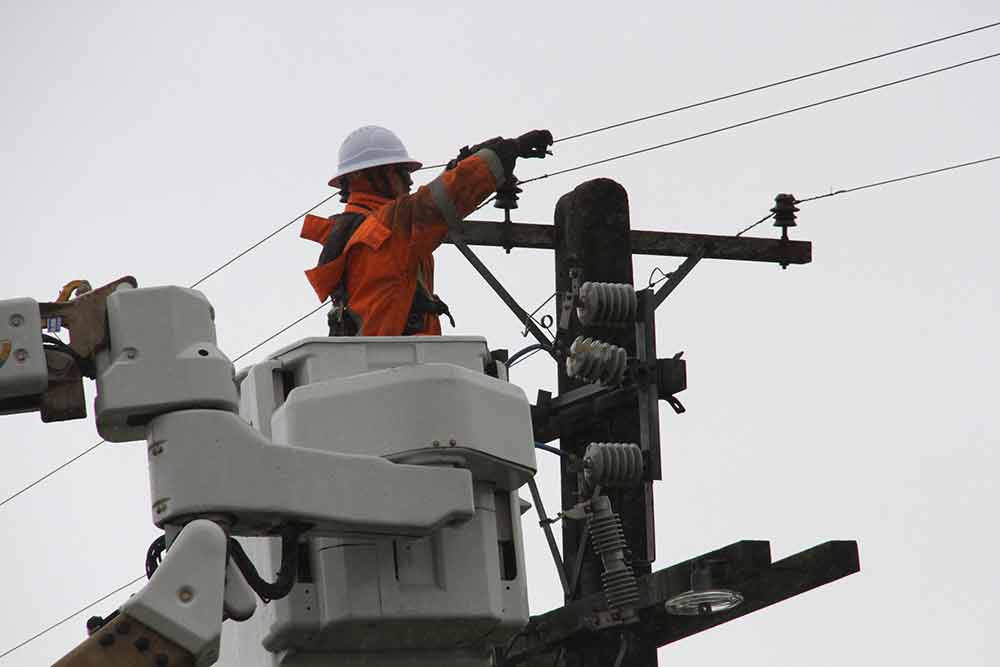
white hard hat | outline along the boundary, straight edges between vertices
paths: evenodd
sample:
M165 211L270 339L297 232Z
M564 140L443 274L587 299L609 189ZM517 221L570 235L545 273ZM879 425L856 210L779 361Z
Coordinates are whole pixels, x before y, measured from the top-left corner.
M363 126L350 133L341 145L338 155L338 166L336 174L328 181L331 187L341 187L340 182L341 177L350 173L373 167L392 164L402 164L411 172L420 168L422 164L410 157L403 143L391 130L378 126Z

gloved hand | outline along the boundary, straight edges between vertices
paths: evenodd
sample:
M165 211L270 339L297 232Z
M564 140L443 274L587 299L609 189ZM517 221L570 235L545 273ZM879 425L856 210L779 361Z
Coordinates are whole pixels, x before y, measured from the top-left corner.
M547 148L554 143L553 137L550 130L534 130L521 135L515 140L517 147L517 156L524 158L544 158L547 153Z
M470 147L466 146L461 149L458 156L447 164L447 169L453 169L462 160L474 154L481 149L489 149L493 151L500 160L505 172L508 176L512 173L515 161L518 156L518 151L517 140L500 137L495 137Z

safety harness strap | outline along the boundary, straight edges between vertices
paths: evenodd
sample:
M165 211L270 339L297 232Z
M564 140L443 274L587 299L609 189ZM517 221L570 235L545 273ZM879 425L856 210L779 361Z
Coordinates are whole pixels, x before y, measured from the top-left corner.
M418 268L417 285L402 335L413 335L423 330L427 314L447 316L453 328L456 324L447 305L428 289L423 275L422 268ZM345 275L331 293L331 308L328 314L329 336L359 336L363 324L360 317L348 308L349 295ZM368 216L360 213L341 213L330 217L333 224L325 242L318 262L319 266L336 259L344 252L351 238Z

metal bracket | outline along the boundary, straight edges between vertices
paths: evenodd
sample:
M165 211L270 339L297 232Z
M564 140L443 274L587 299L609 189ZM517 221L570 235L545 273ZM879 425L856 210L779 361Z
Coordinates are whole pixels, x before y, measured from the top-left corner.
M571 281L571 292L560 294L560 311L558 327L558 332L560 336L568 331L570 327L583 275L582 269L578 267L572 267L568 270Z
M553 343L535 323L527 312L516 301L493 274L471 249L453 228L449 236L450 240L514 314L517 318L551 354Z

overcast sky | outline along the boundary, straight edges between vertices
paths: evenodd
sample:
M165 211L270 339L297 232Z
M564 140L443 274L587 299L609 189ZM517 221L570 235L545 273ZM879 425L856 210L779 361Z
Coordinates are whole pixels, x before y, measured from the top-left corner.
M130 274L142 285L188 284L326 196L340 141L355 126L380 123L397 131L413 155L430 163L447 160L464 144L544 126L560 137L999 20L996 1L598 3L288 2L0 2L0 226L0 296L52 300L65 281L84 277L96 286ZM862 573L661 649L663 665L996 665L1000 651L987 634L1000 623L996 569L997 446L996 379L999 373L997 162L803 205L793 237L814 241L814 263L790 268L722 261L703 261L658 311L658 347L663 355L685 350L689 377L685 416L662 411L663 481L656 484L658 569L741 539L769 539L776 559L830 539L859 539ZM779 191L803 197L999 154L1000 58L875 93L526 186L516 220L549 223L557 197L588 178L613 177L629 192L633 229L730 234L764 215ZM144 445L107 444L0 508L0 570L5 578L0 653L142 573L145 549L153 538ZM557 145L552 159L522 163L522 179L1000 51L1000 30L996 29L792 85ZM317 305L302 273L318 254L292 227L200 286L216 308L219 344L233 358ZM44 425L35 413L0 419L0 500L99 440L91 420ZM437 290L454 310L458 333L484 335L493 348L527 345L511 315L452 247L438 251ZM525 307L540 304L553 290L553 261L549 251L480 252ZM48 665L83 639L86 616L112 611L130 588L0 660L3 667ZM561 605L561 593L533 515L526 515L531 603L534 614ZM540 354L512 371L529 396L555 386L555 367ZM301 337L326 333L318 314L239 362L242 367ZM539 480L551 512L558 506L557 465L542 457ZM635 257L636 282L681 260Z

